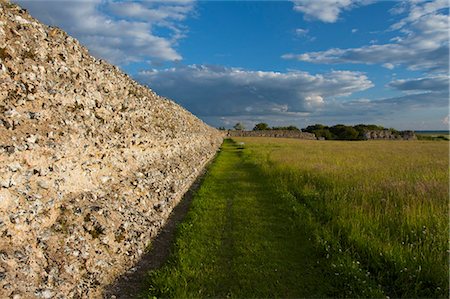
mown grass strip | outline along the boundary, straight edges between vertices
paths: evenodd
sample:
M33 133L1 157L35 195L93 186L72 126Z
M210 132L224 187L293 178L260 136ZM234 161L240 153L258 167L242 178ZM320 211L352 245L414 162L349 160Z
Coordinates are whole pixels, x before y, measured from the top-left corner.
M193 200L191 208L183 224L179 227L173 253L166 265L159 270L150 272L147 281L145 297L195 298L204 297L237 297L241 298L260 297L320 297L336 294L330 283L331 278L322 266L321 257L317 256L309 227L308 219L301 215L301 206L288 194L280 192L256 164L249 162L247 154L231 140L225 140L222 150Z

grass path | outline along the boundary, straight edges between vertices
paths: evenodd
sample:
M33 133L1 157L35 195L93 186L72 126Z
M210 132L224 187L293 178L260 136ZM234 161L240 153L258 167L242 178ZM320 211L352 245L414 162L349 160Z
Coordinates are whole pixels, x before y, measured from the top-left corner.
M271 183L254 164L248 162L245 155L233 141L225 141L219 154L192 203L191 209L177 233L173 254L161 269L149 273L145 297L170 297L175 298L204 297L322 297L326 295L331 288L323 274L308 233L307 224L294 212L291 200L275 190Z

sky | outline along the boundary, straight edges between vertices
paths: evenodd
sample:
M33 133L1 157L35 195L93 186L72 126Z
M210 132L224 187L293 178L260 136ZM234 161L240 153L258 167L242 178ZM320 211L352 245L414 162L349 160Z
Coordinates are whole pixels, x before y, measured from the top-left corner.
M301 128L318 123L327 125L344 124L375 124L402 130L449 130L449 0L425 1L323 0L261 1L212 1L176 0L171 1L67 0L58 1L20 0L16 2L45 24L60 27L85 45L93 56L104 59L118 66L137 81L148 86L159 94L175 101L210 125L230 128L239 121L248 129L252 129L255 123L264 122L272 126L294 125Z

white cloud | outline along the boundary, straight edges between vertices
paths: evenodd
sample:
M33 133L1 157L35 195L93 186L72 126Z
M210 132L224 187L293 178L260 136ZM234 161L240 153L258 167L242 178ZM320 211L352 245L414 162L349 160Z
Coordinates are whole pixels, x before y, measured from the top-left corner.
M340 123L352 124L363 123L372 123L404 129L416 129L414 122L409 121L412 116L417 121L429 121L438 112L448 108L448 83L445 76L439 75L432 77L417 78L391 81L388 86L404 93L395 97L379 99L346 99L347 95L354 97L357 92L365 90L373 86L372 82L362 73L350 71L334 71L323 74L311 74L306 72L294 71L284 73L261 71L252 71L243 69L201 65L192 65L161 70L151 70L140 73L138 80L149 85L158 93L173 99L209 123L216 126L229 126L242 121L250 130L257 122L266 122L273 126L294 124L300 127L315 123L335 124ZM439 119L429 123L426 128L436 129L443 125Z
M444 0L424 1L412 1L402 1L398 6L390 11L394 14L400 14L408 11L408 16L391 26L391 29L396 30L400 29L406 25L419 21L424 17L431 14L432 15L441 10L446 9L448 10L449 4L448 0Z
M358 30L357 28L353 28L351 31L351 33L355 33L359 31Z
M164 22L169 19L176 20L184 20L192 8L192 2L190 1L177 2L171 1L165 1L165 6L160 2L151 1L146 3L144 2L108 2L106 8L118 16L144 20L142 21L150 20L157 22Z
M281 56L286 59L297 59L301 61L330 64L345 63L372 64L379 64L389 67L396 65L402 65L411 70L424 70L430 72L447 72L449 67L449 30L448 15L443 13L441 9L449 7L449 2L439 0L434 2L422 2L414 1L410 7L408 16L403 19L393 26L394 30L399 30L399 36L392 39L390 43L369 45L358 48L354 48L344 49L334 48L324 51L299 54L288 54Z
M305 101L306 107L309 107L310 109L314 109L314 108L323 106L325 102L322 96L312 94L314 95L309 95L305 97Z
M310 118L318 119L318 123L323 122L330 124L335 124L340 122L357 124L358 123L376 123L385 126L392 126L405 129L415 129L413 125L417 125L419 120L428 121L435 118L437 113L442 113L442 108L448 108L448 93L439 93L424 92L376 100L370 99L362 99L343 101L331 101L327 104L326 108L309 115ZM434 127L428 128L433 129L440 127L438 122L434 121ZM407 122L410 124L406 126L401 124Z
M139 61L175 61L183 58L175 49L177 41L184 36L184 28L178 24L193 10L193 1L148 1L135 3L120 1L104 1L100 0L82 1L34 1L18 0L17 3L29 10L32 15L47 24L60 27L78 39L87 46L93 55L106 59L115 64L124 64ZM163 36L154 33L157 27L169 29L170 34Z
M332 23L336 22L341 12L345 10L349 10L355 7L363 5L366 5L374 1L366 0L294 0L294 11L302 12L307 20L312 20L316 19L323 22Z
M299 36L306 36L308 34L309 30L307 29L297 28L295 31L296 35Z
M424 92L420 93L408 94L402 96L371 101L371 104L376 105L381 109L383 107L387 108L390 107L393 112L401 110L405 110L413 108L418 108L443 107L448 107L448 92Z
M402 92L404 94L396 97L395 97L378 100L372 100L366 103L378 109L383 110L393 109L397 111L401 110L416 109L447 108L448 111L449 87L449 75L437 75L428 77L393 80L387 86Z
M386 68L391 70L395 68L395 67L396 66L391 63L385 63L382 65L385 69Z
M324 106L328 100L338 97L347 96L359 91L365 90L374 86L364 73L348 71L334 71L324 74L310 74L305 72L295 71L284 73L276 72L252 71L236 68L229 68L217 66L191 65L183 67L141 72L137 80L149 85L158 93L171 98L177 101L195 114L201 116L262 115L268 115L296 113L313 111Z

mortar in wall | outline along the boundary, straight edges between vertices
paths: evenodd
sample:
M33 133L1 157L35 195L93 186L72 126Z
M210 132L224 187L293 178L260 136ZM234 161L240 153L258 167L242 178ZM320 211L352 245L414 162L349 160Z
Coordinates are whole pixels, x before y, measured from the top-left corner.
M91 56L86 49L60 29L48 27L40 23L19 7L7 2L0 2L0 297L85 298L99 297L102 288L135 262L166 220L169 214L207 161L212 158L222 141L223 135L171 101L138 84L112 65Z

